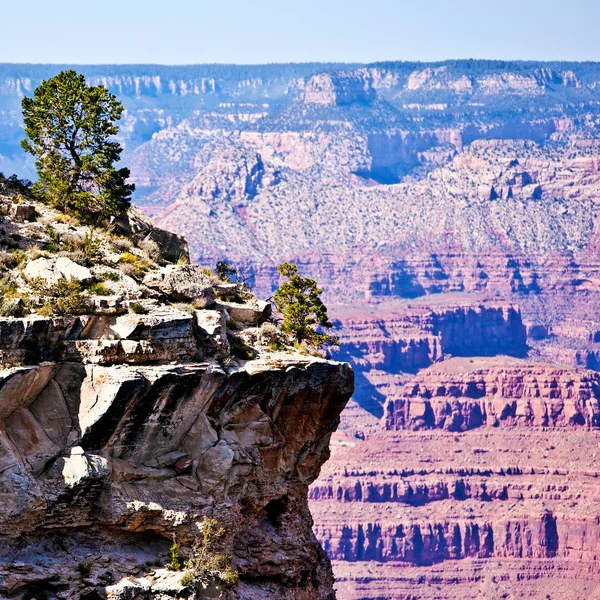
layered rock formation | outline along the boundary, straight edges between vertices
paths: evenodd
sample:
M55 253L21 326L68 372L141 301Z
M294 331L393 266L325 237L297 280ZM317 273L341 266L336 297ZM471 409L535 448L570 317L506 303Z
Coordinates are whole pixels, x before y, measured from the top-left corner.
M385 428L389 430L439 428L449 431L463 431L480 427L492 427L521 425L543 427L585 426L597 429L600 425L600 376L595 373L536 364L501 357L497 359L452 359L423 371L403 387L398 399L388 399L385 406Z
M306 492L329 454L329 440L354 386L350 367L310 355L269 351L259 325L270 318L270 306L257 301L241 284L224 283L195 266L143 263L139 248L128 239L115 239L97 229L103 247L91 270L64 258L90 275L112 269L113 296L96 284L65 308L57 301L43 310L67 314L40 315L34 293L37 279L23 279L16 268L10 297L18 299L22 316L0 317L0 496L3 509L0 519L0 597L20 600L36 598L130 600L192 597L333 599L331 565L312 532ZM182 580L183 572L167 571L168 549L176 538L183 560L193 541L202 537L202 518L215 518L224 531L217 550L231 553L239 581L229 587L216 580L207 590ZM19 225L5 217L3 226L19 230L22 248L38 243L41 235L30 237L37 223ZM113 259L108 244L125 245L138 262ZM119 272L118 264L137 265L138 272ZM27 264L57 261L49 253ZM51 279L55 271L38 270L39 279ZM133 230L139 229L133 211L129 218ZM3 273L4 291L10 275Z
M532 597L572 598L574 593L593 598L600 588L597 564L598 542L600 535L594 509L598 492L597 439L584 425L573 425L569 431L516 424L510 428L479 428L460 433L443 431L382 431L365 440L343 438L310 494L317 535L333 561L340 598L465 598Z

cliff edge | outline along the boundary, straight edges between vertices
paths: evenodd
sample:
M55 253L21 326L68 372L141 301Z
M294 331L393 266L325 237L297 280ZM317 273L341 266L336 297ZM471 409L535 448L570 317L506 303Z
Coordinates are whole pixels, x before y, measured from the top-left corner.
M77 224L35 202L3 180L0 186L1 301L0 308L0 514L0 598L141 600L185 597L197 598L322 600L334 598L331 564L314 536L306 493L329 454L329 439L353 390L353 373L347 365L288 350L273 350L270 306L257 300L243 285L224 282L186 261L187 249L184 240L156 228L134 208L108 230ZM183 556L200 533L203 517L215 518L224 531L218 546L231 555L239 580L231 586L185 586L180 572L165 568L174 538Z

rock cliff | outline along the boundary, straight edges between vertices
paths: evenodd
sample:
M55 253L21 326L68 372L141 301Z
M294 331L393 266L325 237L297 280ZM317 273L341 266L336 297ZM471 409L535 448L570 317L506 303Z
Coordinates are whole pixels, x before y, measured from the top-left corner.
M3 509L0 519L0 597L21 600L34 598L132 600L191 597L263 598L321 600L334 598L331 564L313 534L306 492L329 454L329 440L353 388L352 372L347 365L292 352L272 352L266 345L260 324L270 319L270 306L255 299L242 285L223 282L196 266L168 264L161 246L135 236L145 225L131 212L125 237L96 230L101 250L89 262L64 252L57 258L46 241L42 220L51 218L56 227L79 232L86 226L59 223L52 211L34 204L31 222L20 223L6 215L15 201L4 197L2 228L11 230L20 247L2 256L23 260L9 273L3 272L3 315L11 302L17 316L0 317L0 496ZM168 550L175 538L183 555L200 535L203 516L216 519L224 531L219 547L232 555L239 580L230 587L216 583L205 590L181 583L183 572L166 570ZM76 287L65 310L64 297L36 298L42 280L51 281L60 265ZM56 275L59 286L68 279Z

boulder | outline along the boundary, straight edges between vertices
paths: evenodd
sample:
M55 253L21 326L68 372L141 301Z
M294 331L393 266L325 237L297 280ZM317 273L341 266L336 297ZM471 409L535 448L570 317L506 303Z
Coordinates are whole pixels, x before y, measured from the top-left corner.
M263 322L269 318L271 314L271 303L264 301L257 300L251 302L242 304L240 303L220 301L217 307L226 309L230 316L233 320L252 325L257 325Z
M215 293L209 279L200 267L196 265L170 265L157 271L153 271L147 274L143 281L147 287L158 290L173 300L186 302L194 301L196 308L203 308L214 304L215 298Z
M121 214L114 222L115 228L124 234L135 239L136 241L149 240L154 241L159 247L162 257L170 261L176 261L182 257L189 260L189 250L187 241L184 237L156 227L150 218L139 208L132 206L126 212Z
M77 280L84 284L90 283L93 279L93 275L88 268L78 264L67 257L62 256L55 259L41 257L28 263L23 272L26 278L30 279L37 278L42 278L49 284L55 284L63 277L68 280L72 278Z
M234 456L234 452L225 442L221 441L215 446L209 449L201 456L199 465L196 474L201 486L203 492L208 493L215 489L218 485L224 483L228 472L232 467Z
M224 312L213 310L196 310L195 314L198 333L204 338L205 346L211 347L216 351L230 352L230 345L227 336L225 316Z
M12 204L10 207L10 216L16 221L20 222L31 221L35 219L36 214L36 210L34 205L28 204Z

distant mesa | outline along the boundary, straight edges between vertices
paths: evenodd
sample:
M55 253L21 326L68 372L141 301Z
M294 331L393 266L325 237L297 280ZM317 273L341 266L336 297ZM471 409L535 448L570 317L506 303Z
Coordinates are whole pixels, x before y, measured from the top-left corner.
M317 74L308 80L304 93L304 103L310 105L335 106L346 106L354 103L369 104L376 99L376 93L369 79L362 72L344 71L332 73Z

